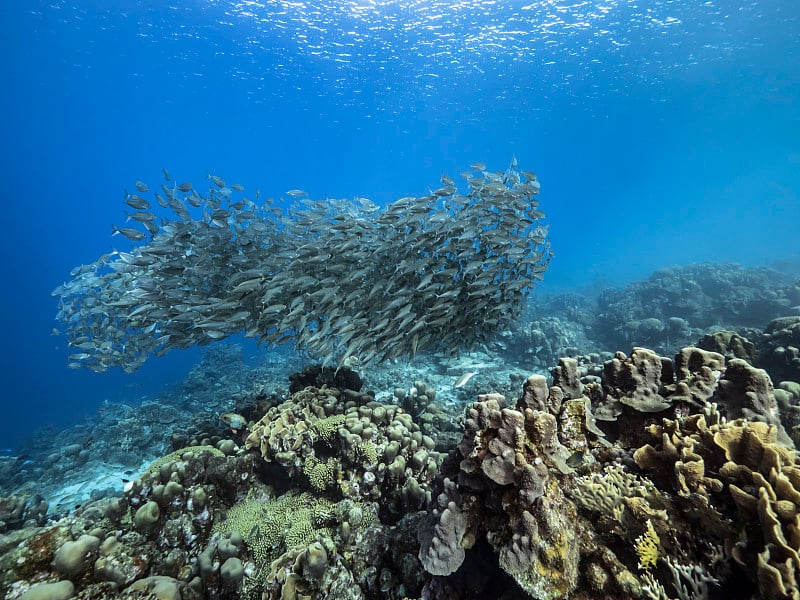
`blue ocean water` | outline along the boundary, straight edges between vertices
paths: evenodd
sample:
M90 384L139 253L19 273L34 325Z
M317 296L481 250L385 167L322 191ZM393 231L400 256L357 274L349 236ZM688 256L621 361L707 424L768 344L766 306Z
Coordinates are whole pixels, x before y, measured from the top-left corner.
M94 412L102 400L126 401L154 394L182 378L200 354L194 349L151 361L134 376L68 370L63 336L51 336L57 305L49 292L68 278L70 270L128 242L111 236L111 224L122 224L124 192L137 179L156 182L165 166L180 180L202 181L209 171L276 195L301 187L313 197L367 197L381 203L436 187L442 172L455 176L476 159L503 170L513 156L538 174L556 256L538 292L629 281L667 265L709 261L759 265L800 259L800 105L800 15L794 2L775 0L742 3L681 1L605 2L200 2L157 3L52 1L3 2L0 43L2 174L2 356L0 448L13 447L40 425L63 426Z

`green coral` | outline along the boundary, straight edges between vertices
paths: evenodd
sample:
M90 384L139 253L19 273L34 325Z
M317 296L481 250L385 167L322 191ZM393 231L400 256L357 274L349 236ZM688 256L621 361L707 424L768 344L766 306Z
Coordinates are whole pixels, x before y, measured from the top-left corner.
M311 510L307 513L304 513L300 519L290 527L285 536L284 541L287 549L297 546L306 546L319 536L330 536L332 531L328 528L314 528L312 524L311 515Z
M341 509L342 502L335 503L323 497L318 497L311 508L312 512L312 522L323 524L330 524L339 520L341 520L336 516Z
M344 414L338 414L314 421L312 427L313 431L324 441L330 443L340 428L344 425L346 418Z
M259 566L267 566L287 549L297 545L308 544L319 534L330 535L330 531L325 526L329 520L332 503L307 493L290 492L279 497L266 500L246 500L235 505L229 509L225 520L214 527L213 533L223 534L233 532L239 533Z
M356 445L355 450L356 454L361 460L364 466L371 466L377 464L378 460L378 452L374 443L370 441L366 441Z
M341 470L341 466L337 460L331 459L325 462L310 457L306 459L304 466L304 473L312 487L316 490L321 492L326 490L335 483Z
M191 446L182 448L157 459L150 464L145 473L151 475L157 473L163 465L176 462L183 460L183 456L188 453L199 455L203 453L209 453L213 456L225 457L225 454L214 446L205 445L203 446Z

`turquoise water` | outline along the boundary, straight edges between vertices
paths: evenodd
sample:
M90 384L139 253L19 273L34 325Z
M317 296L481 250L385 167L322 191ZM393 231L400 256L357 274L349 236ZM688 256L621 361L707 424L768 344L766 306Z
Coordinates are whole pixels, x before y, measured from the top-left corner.
M183 378L200 354L195 348L152 361L134 376L68 370L64 336L51 336L57 306L49 291L69 278L69 270L114 249L125 250L131 245L109 231L123 220L124 192L138 179L157 182L165 166L181 181L203 182L209 170L276 197L298 187L316 198L361 196L383 205L402 196L428 194L444 173L455 177L476 160L503 171L513 156L538 175L555 257L535 295L628 282L665 266L705 261L763 265L800 259L796 225L800 220L800 24L795 3L776 0L745 3L701 2L479 2L177 3L172 5L137 2L6 2L2 7L0 128L3 213L2 263L2 447L12 447L43 423L60 427L92 413L103 400L128 401L151 396Z

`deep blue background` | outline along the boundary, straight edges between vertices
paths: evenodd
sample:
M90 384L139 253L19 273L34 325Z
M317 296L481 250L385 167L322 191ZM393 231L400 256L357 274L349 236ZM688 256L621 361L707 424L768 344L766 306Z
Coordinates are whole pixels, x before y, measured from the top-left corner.
M761 264L800 257L800 29L795 2L771 0L726 9L736 3L686 2L594 3L567 10L552 2L522 3L467 2L454 6L432 2L269 4L272 8L224 2L149 3L12 0L1 6L0 199L2 207L0 325L2 331L0 449L13 446L41 424L65 425L94 412L101 400L134 401L181 380L199 355L195 349L151 361L135 376L69 371L62 337L50 337L57 305L50 293L76 266L124 244L109 231L123 220L123 189L139 178L157 186L164 165L181 181L201 182L209 171L275 196L298 186L316 197L366 196L381 202L436 187L442 172L455 176L479 159L499 171L515 154L523 167L538 172L556 254L542 291L632 280L663 266L709 260Z

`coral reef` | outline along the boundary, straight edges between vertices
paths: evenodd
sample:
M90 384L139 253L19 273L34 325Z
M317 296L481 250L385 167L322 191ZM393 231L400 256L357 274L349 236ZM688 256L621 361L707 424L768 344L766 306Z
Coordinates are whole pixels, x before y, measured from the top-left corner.
M655 347L634 346L628 353L600 351L601 321L590 304L565 295L531 311L529 323L502 328L500 337L457 359L433 352L406 364L376 365L349 357L345 367L314 365L290 374L286 356L272 365L245 366L239 348L215 344L172 396L130 405L108 403L93 420L61 433L43 429L27 453L0 461L0 595L6 598L298 598L476 600L488 597L519 600L770 598L796 600L800 567L800 460L794 446L800 439L800 384L796 367L798 320L790 314L798 287L771 280L767 271L700 266L666 271L611 303L611 292L601 299L601 310L627 316L617 335L654 340ZM776 316L762 335L740 312L748 307ZM54 490L58 480L75 482L69 494ZM673 346L691 335L700 338L696 346ZM699 297L676 287L681 276ZM551 373L528 373L548 361ZM760 291L744 290L754 280L765 284ZM747 320L748 327L720 329ZM686 310L672 312L671 300Z
M761 343L761 363L765 369L769 370L775 380L779 381L784 380L800 381L800 316L785 316L771 321L767 324Z
M90 502L48 527L20 530L17 546L2 555L4 577L0 585L6 598L16 598L33 592L25 585L30 582L53 583L68 580L86 597L116 597L118 593L174 587L184 598L201 598L204 590L196 564L213 523L213 512L224 507L229 496L244 494L253 481L254 461L252 456L227 456L218 450L200 447L186 449L157 462L140 478L129 483L124 496ZM218 593L222 588L204 589L213 597L222 597Z
M0 534L4 533L9 530L19 529L26 526L42 526L45 522L49 506L47 501L37 494L32 497L17 496L13 496L0 497Z
M789 314L790 308L800 304L800 289L790 278L775 270L764 268L745 268L738 265L699 264L665 269L656 272L645 281L633 283L622 290L603 290L598 299L597 315L591 326L591 338L598 341L603 348L627 348L635 346L646 346L657 352L673 352L678 348L691 344L705 334L712 333L714 328L740 331L744 328L761 326L772 319Z
M30 523L12 532L0 547L0 594L5 598L66 597L103 598L155 596L161 598L371 598L417 596L424 581L422 568L415 556L416 508L426 506L431 496L427 486L438 468L438 456L409 415L396 406L380 404L353 390L308 387L268 411L264 419L252 424L251 439L259 441L250 453L223 438L214 446L193 446L176 450L149 464L140 477L127 483L123 496L90 501L58 521L40 527ZM21 515L20 503L8 503L10 513ZM284 434L293 444L281 445L278 441Z
M468 410L464 439L445 460L426 526L420 533L420 560L433 579L425 586L432 598L465 576L461 567L484 541L495 550L499 566L532 598L648 597L708 597L713 588L730 597L796 598L800 519L800 462L783 428L769 376L742 360L688 346L671 360L639 347L628 356L620 352L604 365L599 381L587 371L581 376L578 359L562 359L553 370L553 386L540 376L530 376L514 409L498 394L482 395ZM592 411L616 405L612 421L594 421Z
M532 321L520 320L511 328L502 332L489 346L510 363L530 368L545 369L556 362L560 357L577 354L579 347L587 353L598 347L587 335L588 323L553 315L541 317Z
M565 399L559 387L548 388L543 377L531 376L515 409L508 408L504 397L496 394L482 395L468 410L464 437L458 447L446 460L442 468L441 490L431 508L427 527L420 532L420 559L428 572L438 577L457 577L467 551L484 539L497 551L500 566L530 597L548 599L572 597L577 593L582 568L601 569L609 580L611 571L616 577L595 594L612 589L639 590L635 579L613 555L594 552L596 536L588 520L580 516L577 506L566 495L559 482L560 477L572 477L575 469L568 464L572 452L560 440L581 448L580 453L603 447L599 430L593 434L576 415L573 403L585 407L583 399ZM432 581L427 588L434 589L439 585ZM543 410L549 405L555 412Z
M245 365L240 345L221 343L209 347L181 384L155 398L138 399L127 402L103 402L95 413L79 424L60 431L44 427L18 450L19 456L0 459L0 497L17 496L25 498L31 516L36 515L37 496L46 500L49 517L60 515L89 500L115 496L122 492L124 480L133 478L159 456L188 446L215 445L223 441L242 443L241 432L236 433L220 418L226 414L242 413L250 420L258 420L270 406L284 399L295 358L286 354L279 360L271 357L256 365ZM14 519L14 527L23 525L18 519Z
M661 425L652 425L648 430L659 444L657 449L647 443L633 454L637 465L662 480L664 487L674 492L675 504L683 517L706 532L706 542L725 548L726 554L755 583L762 598L796 598L800 564L797 558L800 547L800 460L794 450L779 442L779 428L770 424L739 419L730 422L720 421L708 425L704 415L698 414L681 421L664 419ZM730 513L730 505L735 506L738 514ZM754 521L759 527L750 527Z
M361 391L363 384L363 380L354 370L346 366L337 369L320 365L310 365L300 372L290 375L289 393L293 394L308 387L315 387L320 388L324 386L336 388L342 390Z
M758 352L755 345L746 338L733 331L722 330L703 336L696 344L698 348L718 353L723 355L727 358L740 358L757 367L759 360Z

